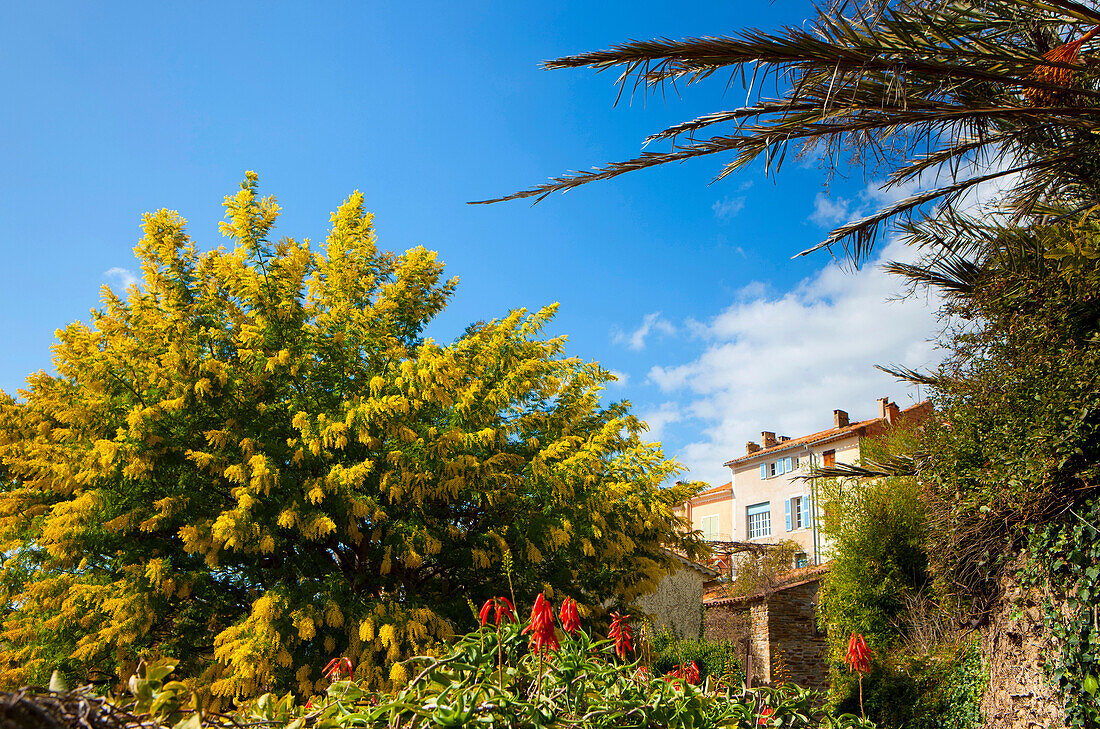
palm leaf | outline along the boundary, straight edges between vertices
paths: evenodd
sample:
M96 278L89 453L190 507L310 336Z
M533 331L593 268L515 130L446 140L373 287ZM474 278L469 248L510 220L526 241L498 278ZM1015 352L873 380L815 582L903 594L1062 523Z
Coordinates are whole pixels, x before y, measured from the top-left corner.
M637 157L555 177L545 183L482 203L533 197L537 203L551 193L651 167L719 153L731 155L713 179L717 181L758 159L771 174L780 168L791 143L804 147L823 144L831 160L841 148L892 167L888 185L947 170L952 179L834 230L827 239L801 254L839 243L857 263L869 255L883 226L936 202L941 212L953 209L976 184L1014 174L1020 177L1010 199L1016 215L1025 215L1066 182L1076 197L1100 202L1100 190L1093 189L1081 151L1095 149L1100 123L1097 73L1068 54L1051 54L1043 38L1078 37L1074 53L1100 19L1100 12L1069 0L986 0L981 3L875 3L873 12L851 11L847 17L823 12L806 28L788 27L772 34L750 29L719 37L631 41L605 50L577 54L545 62L550 69L588 67L598 71L619 70L620 98L628 86L646 93L676 82L699 83L721 70L738 76L757 100L737 109L709 113L648 135L643 146L669 141L668 151L646 150ZM1009 170L982 170L974 164L983 159L1016 161ZM769 82L787 90L776 99L760 99L760 88Z

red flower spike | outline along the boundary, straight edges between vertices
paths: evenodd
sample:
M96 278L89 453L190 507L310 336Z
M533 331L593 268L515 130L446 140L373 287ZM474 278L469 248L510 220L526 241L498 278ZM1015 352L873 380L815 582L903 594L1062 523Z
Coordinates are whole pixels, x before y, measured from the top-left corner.
M869 672L869 663L871 656L869 649L862 635L852 632L845 661L850 671L854 673L864 674Z
M572 598L566 597L562 604L559 614L563 629L571 635L575 633L579 630L580 624L579 614L576 602Z
M631 615L621 615L617 612L611 612L612 621L608 637L614 641L616 655L625 660L627 651L633 652L632 635L628 621Z
M698 667L694 660L684 664L684 677L687 682L693 685L698 685L700 679L700 675Z
M511 602L506 597L495 597L487 600L484 604L479 612L479 618L482 626L487 625L490 613L494 613L495 625L499 626L503 617L515 623L514 609Z
M495 617L497 625L500 624L502 616L512 622L516 622L515 612L513 604L504 596L496 598L497 604Z
M493 607L495 600L492 598L486 600L479 612L480 625L484 626L487 624L490 611Z
M759 719L758 720L758 725L763 725L767 723L768 718L774 714L774 710L768 706L764 706L761 710Z
M530 624L523 630L522 634L531 634L531 644L537 653L547 648L556 650L560 647L555 633L553 612L549 602L544 597L541 592L536 599L531 614Z
M697 664L693 661L677 664L667 675L673 678L680 679L692 685L698 685L700 678L699 670Z
M353 667L349 658L345 657L341 657L332 659L323 670L322 675L333 681L340 680L343 676L349 679L352 677Z

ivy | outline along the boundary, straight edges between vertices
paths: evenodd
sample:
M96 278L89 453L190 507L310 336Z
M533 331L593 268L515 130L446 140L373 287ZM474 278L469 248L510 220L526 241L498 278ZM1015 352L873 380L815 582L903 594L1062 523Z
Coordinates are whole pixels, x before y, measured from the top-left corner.
M1100 726L1100 605L1100 498L1092 500L1083 513L1070 509L1066 519L1058 523L1033 528L1029 540L1031 559L1025 568L1023 576L1026 584L1046 586L1043 621L1059 649L1046 666L1064 696L1068 724L1075 727Z

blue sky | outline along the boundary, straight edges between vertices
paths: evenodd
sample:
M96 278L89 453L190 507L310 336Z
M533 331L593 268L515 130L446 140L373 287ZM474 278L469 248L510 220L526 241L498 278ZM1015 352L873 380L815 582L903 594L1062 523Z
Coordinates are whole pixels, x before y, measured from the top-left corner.
M836 177L829 184L815 159L789 160L776 180L753 168L709 186L723 161L717 158L625 176L544 200L471 207L465 202L505 194L561 173L635 155L645 135L693 115L743 104L746 92L726 79L615 105L614 76L586 71L543 71L540 61L632 39L716 35L746 26L771 28L803 22L810 3L717 3L692 6L647 2L469 3L38 3L12 5L0 29L0 167L0 338L0 389L13 393L30 372L49 368L54 330L89 314L105 284L118 288L137 266L132 253L143 212L166 207L181 212L200 247L218 245L222 200L251 168L283 208L279 234L323 240L329 212L355 188L363 192L385 248L401 251L419 244L437 251L460 282L458 293L430 333L448 342L470 322L561 302L552 333L568 334L571 352L624 375L607 397L629 399L667 450L691 469L688 476L718 483L726 475L721 466L767 429L794 436L828 426L833 408L847 409L855 419L874 415L874 398L889 395L905 407L917 393L873 369L877 362L919 367L936 361L934 300L889 301L899 286L869 265L857 273L840 269L823 253L791 261L789 256L820 240L829 227L882 201L873 179ZM896 244L882 247L888 258L910 255Z

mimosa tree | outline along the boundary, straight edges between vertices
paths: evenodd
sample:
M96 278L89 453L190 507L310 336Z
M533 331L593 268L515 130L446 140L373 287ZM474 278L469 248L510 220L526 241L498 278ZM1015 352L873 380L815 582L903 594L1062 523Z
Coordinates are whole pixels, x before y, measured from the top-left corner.
M3 594L0 682L7 686L44 681L55 668L80 681L124 678L142 656L173 655L213 698L277 689L315 690L328 660L347 655L359 677L383 686L401 673L393 664L475 624L469 604L510 589L524 601L539 592L574 597L591 611L610 601L629 601L671 569L663 544L694 553L698 543L678 533L671 507L691 494L691 486L661 487L680 468L640 437L645 427L620 403L603 406L598 396L611 375L599 365L564 356L564 339L540 337L554 307L474 325L448 346L426 339L424 327L444 308L455 286L433 253L418 247L400 256L380 250L361 195L355 192L333 215L326 245L270 238L279 209L273 198L258 198L256 176L250 172L237 195L226 198L223 231L233 246L200 253L177 212L147 214L137 249L145 277L122 298L105 288L102 309L57 333L55 375L35 373L19 401L0 392L0 584Z

